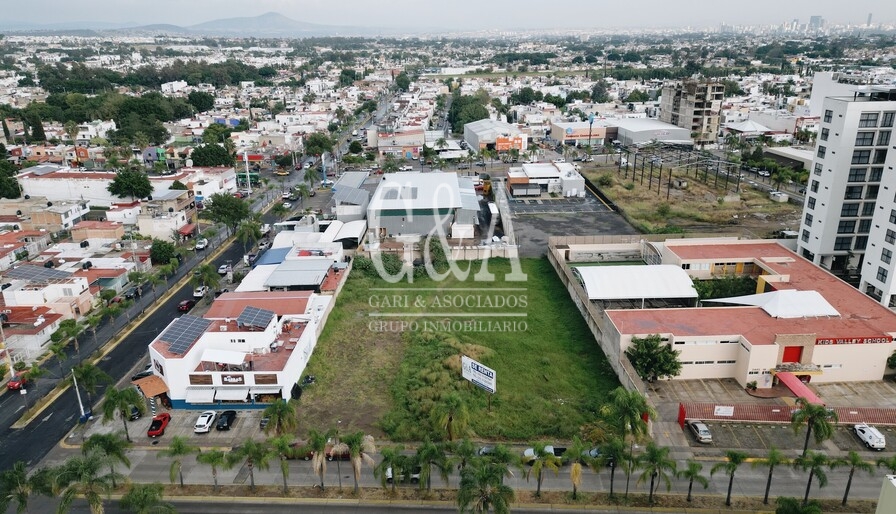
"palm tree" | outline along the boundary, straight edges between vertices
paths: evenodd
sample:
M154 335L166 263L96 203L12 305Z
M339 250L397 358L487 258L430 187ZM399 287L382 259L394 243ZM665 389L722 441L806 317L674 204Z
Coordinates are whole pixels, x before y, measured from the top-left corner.
M284 207L283 203L277 203L271 208L271 212L276 218L281 220L290 212L288 208Z
M448 147L449 146L446 139L447 138L441 137L435 141L435 147L440 150Z
M132 444L115 433L99 433L90 436L85 442L82 447L82 454L86 454L92 451L96 451L106 456L108 461L113 488L117 487L115 479L115 471L114 467L117 462L129 468L131 464L126 454L128 449Z
M445 449L442 445L434 443L427 438L417 450L415 457L417 462L421 466L420 477L420 486L421 490L425 486L427 491L431 490L431 482L433 467L437 470L447 485L450 466L446 457L446 453Z
M98 345L97 334L97 328L102 322L104 316L101 311L90 315L84 318L84 323L86 330L88 327L91 331L94 339L94 343ZM157 278L154 274L152 276Z
M468 464L477 457L477 450L473 442L465 438L455 443L450 443L446 446L446 450L452 454L451 462L457 464L458 471L462 471Z
M622 436L630 435L633 441L647 435L648 425L643 416L656 417L656 412L643 395L635 390L630 391L621 386L609 392L609 402L603 408L604 418L617 429L617 433Z
M831 438L834 432L834 424L838 421L838 417L835 411L823 405L811 403L805 397L801 397L796 400L796 403L799 408L792 413L791 424L795 433L799 431L802 425L806 425L806 435L802 455L805 456L808 449L810 437L814 431L814 437L817 444L821 444L824 441Z
M250 490L254 492L255 488L254 469L266 470L269 466L269 461L273 454L271 449L267 442L261 442L249 438L242 445L236 448L229 453L227 459L227 466L231 467L244 461L249 471L250 481Z
M567 449L563 456L571 463L570 472L570 478L573 488L572 494L575 501L577 498L577 489L581 484L583 464L587 465L590 458L588 455L588 445L577 436L574 436L573 442Z
M237 228L236 235L237 239L243 244L244 254L248 253L248 248L250 241L252 246L262 237L261 228L261 223L258 221L253 219L249 219L241 222Z
M534 459L530 462L531 466L526 473L527 481L532 473L536 475L537 486L535 496L540 498L540 492L545 470L551 470L558 474L561 461L552 451L547 451L545 444L539 442L532 445Z
M295 187L295 192L299 195L300 201L300 205L303 205L305 200L307 200L311 195L311 191L307 184L300 184Z
M191 284L194 286L206 286L212 289L215 289L219 286L221 277L218 273L216 267L211 264L206 263L200 265L194 269L194 272L190 279Z
M614 496L614 484L615 472L619 463L624 461L627 457L626 445L623 439L617 436L613 436L605 443L601 447L601 453L600 457L590 464L592 468L597 473L602 466L610 465L610 490L609 494L612 499Z
M877 468L886 468L889 475L896 475L896 455L888 458L881 458L877 459L875 463Z
M217 492L218 486L218 468L223 467L226 463L226 454L222 451L214 449L198 453L196 457L197 462L211 466L213 479L214 483L213 488L213 492Z
M107 457L95 451L83 455L70 458L60 467L56 476L56 487L60 489L58 512L68 512L75 497L83 497L87 502L92 514L100 514L104 513L103 494L108 495L113 489L112 484L115 478L124 478L117 473L103 474L101 470L105 469Z
M723 453L727 461L715 464L711 469L710 476L714 475L717 471L722 470L729 476L729 481L726 499L726 506L731 506L731 497L734 477L738 467L746 461L748 457L746 453L735 450L728 450Z
M30 498L35 491L36 482L28 476L28 471L26 465L23 461L17 461L12 468L4 471L0 475L0 511L6 512L10 502L15 502L17 514L21 514L28 511L27 505Z
M182 436L174 436L171 441L167 449L159 451L156 458L169 457L173 459L169 470L169 478L172 485L177 477L179 477L180 488L184 488L184 483L182 469L182 457L183 457L201 452L198 446L189 445L187 437Z
M666 484L667 491L671 490L671 485L670 474L674 475L676 471L676 462L669 457L670 448L666 447L658 447L655 443L649 442L645 449L645 453L639 456L637 460L639 465L644 471L638 480L638 484L649 479L650 483L648 502L652 505L655 489L654 484L657 479ZM656 487L660 486L657 482Z
M145 409L143 398L135 388L131 387L127 387L120 389L113 387L108 387L105 392L104 400L100 408L103 415L103 422L104 424L112 420L118 414L129 412L131 406L135 406L139 409ZM128 416L122 414L121 417L124 428L127 442L132 442L129 436L128 427Z
M382 457L381 462L374 467L374 476L380 479L382 487L386 489L387 483L387 470L391 470L393 479L391 485L393 493L395 492L397 478L405 471L401 468L405 465L406 457L402 453L404 447L400 445L389 447L383 448L381 453Z
M372 456L376 451L373 437L369 435L364 435L363 432L356 432L347 435L330 450L337 455L347 450L349 454L354 474L354 491L356 495L359 490L359 482L362 463L366 463L372 467L375 463Z
M763 500L763 504L768 504L768 499L774 470L776 466L789 464L790 460L779 450L773 447L771 447L766 457L755 460L752 464L753 467L766 466L768 467L768 473L766 486Z
M154 483L150 484L131 484L128 490L122 497L120 501L120 507L125 510L133 512L136 514L156 514L169 513L173 514L177 512L173 505L163 501L163 494L164 488L163 484Z
M683 470L676 472L676 477L680 478L687 479L689 483L688 488L687 502L692 502L692 489L695 481L706 489L710 483L702 473L703 465L696 461L688 460L687 463L687 467Z
M809 471L809 476L802 505L807 506L812 482L813 478L817 477L819 486L824 488L827 484L827 476L823 468L829 465L829 459L825 454L818 452L810 451L793 460L793 468L805 471Z
M319 175L317 171L314 167L306 169L303 177L304 181L308 183L312 189L313 189L316 182L318 181Z
M838 467L849 466L849 474L842 502L844 507L847 503L853 477L856 470L868 472L870 476L873 472L873 466L867 462L855 451L850 451L847 456L835 459L829 464L833 470Z
M280 458L280 467L283 480L283 493L285 497L288 493L288 485L287 480L289 476L289 465L287 457L291 450L292 437L288 435L280 435L267 440L272 450L278 454Z
M264 430L266 434L272 432L278 436L297 431L298 421L295 400L287 400L280 398L269 405L263 412L262 417L267 418L268 422Z
M431 414L438 428L445 431L447 436L448 441L453 441L456 435L465 435L469 421L469 412L465 403L461 397L457 392L452 392L442 397L440 401L433 406Z
M53 356L56 357L59 368L60 373L59 377L63 377L65 374L63 367L63 361L67 359L67 354L65 350L67 344L62 341L56 341L58 342L53 342L49 345L48 349Z
M93 394L96 394L98 385L102 383L108 383L112 382L112 377L97 366L90 362L84 362L74 367L72 371L80 387L82 387L87 395L87 402L90 407L93 403Z
M312 469L319 477L321 490L324 490L324 477L326 473L326 450L327 442L330 436L330 432L320 432L314 429L310 429L308 435L308 448L312 453Z
M484 461L476 465L466 467L461 473L459 488L457 494L458 509L460 513L469 512L479 514L487 513L493 510L495 514L510 514L510 505L514 500L514 490L502 482L506 470L500 464Z

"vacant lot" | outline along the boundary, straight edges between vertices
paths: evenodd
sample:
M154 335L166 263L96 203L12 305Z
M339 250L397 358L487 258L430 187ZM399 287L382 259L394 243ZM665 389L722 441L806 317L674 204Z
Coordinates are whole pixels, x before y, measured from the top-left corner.
M752 237L764 238L779 230L798 230L802 208L791 203L778 203L770 200L767 193L751 188L747 182L741 182L741 193L725 196L724 181L720 181L717 188L714 176L710 176L707 184L695 179L693 170L687 177L683 170L674 170L672 175L686 180L688 186L684 189L668 188L668 169L664 170L662 182L654 174L652 188L648 189L649 175L642 180L640 170L635 180L629 170L627 178L619 173L615 166L589 167L582 172L623 210L628 219L639 230L646 233L675 231L713 233L738 233L743 232Z
M440 281L416 277L413 283L391 284L356 267L339 298L306 371L317 376L317 383L307 388L301 400L301 431L311 428L355 429L396 440L419 440L434 431L429 412L448 393L457 392L469 408L472 437L526 441L537 438L569 438L584 422L594 418L605 392L617 385L616 378L546 259L523 259L522 266L526 281L507 281L504 276L512 270L507 260L490 260L488 265L496 280L487 283L450 277ZM496 370L497 392L492 398L490 411L488 395L462 379L459 363L463 353ZM473 271L479 271L481 262L473 262Z

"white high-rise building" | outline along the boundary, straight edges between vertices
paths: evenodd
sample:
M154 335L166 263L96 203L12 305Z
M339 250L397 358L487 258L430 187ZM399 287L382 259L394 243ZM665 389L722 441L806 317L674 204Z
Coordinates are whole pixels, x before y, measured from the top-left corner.
M798 242L799 253L816 264L836 272L861 271L861 290L887 306L896 307L895 261L892 256L896 250L896 149L891 136L896 116L896 87L872 85L855 87L851 96L833 96L825 98L812 172L809 178Z

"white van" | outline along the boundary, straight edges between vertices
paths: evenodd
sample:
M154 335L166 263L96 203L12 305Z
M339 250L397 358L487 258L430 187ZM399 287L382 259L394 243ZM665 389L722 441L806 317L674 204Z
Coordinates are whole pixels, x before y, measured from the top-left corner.
M878 451L884 450L886 446L885 437L878 429L865 423L863 423L854 425L854 432L859 439L870 449Z

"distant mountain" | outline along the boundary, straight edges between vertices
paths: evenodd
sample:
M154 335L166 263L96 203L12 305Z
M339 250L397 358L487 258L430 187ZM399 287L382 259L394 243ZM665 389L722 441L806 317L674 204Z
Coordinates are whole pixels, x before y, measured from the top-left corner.
M257 34L261 33L268 34L275 34L287 36L292 35L304 35L310 32L317 33L331 31L342 27L332 27L297 21L277 13L271 12L259 16L253 17L218 19L186 27L191 32L230 34L236 33Z
M124 29L138 25L132 22L118 23L111 22L87 21L71 21L51 23L38 23L31 21L18 21L4 20L0 22L0 30L20 32L29 31L72 31L95 30L113 30Z

